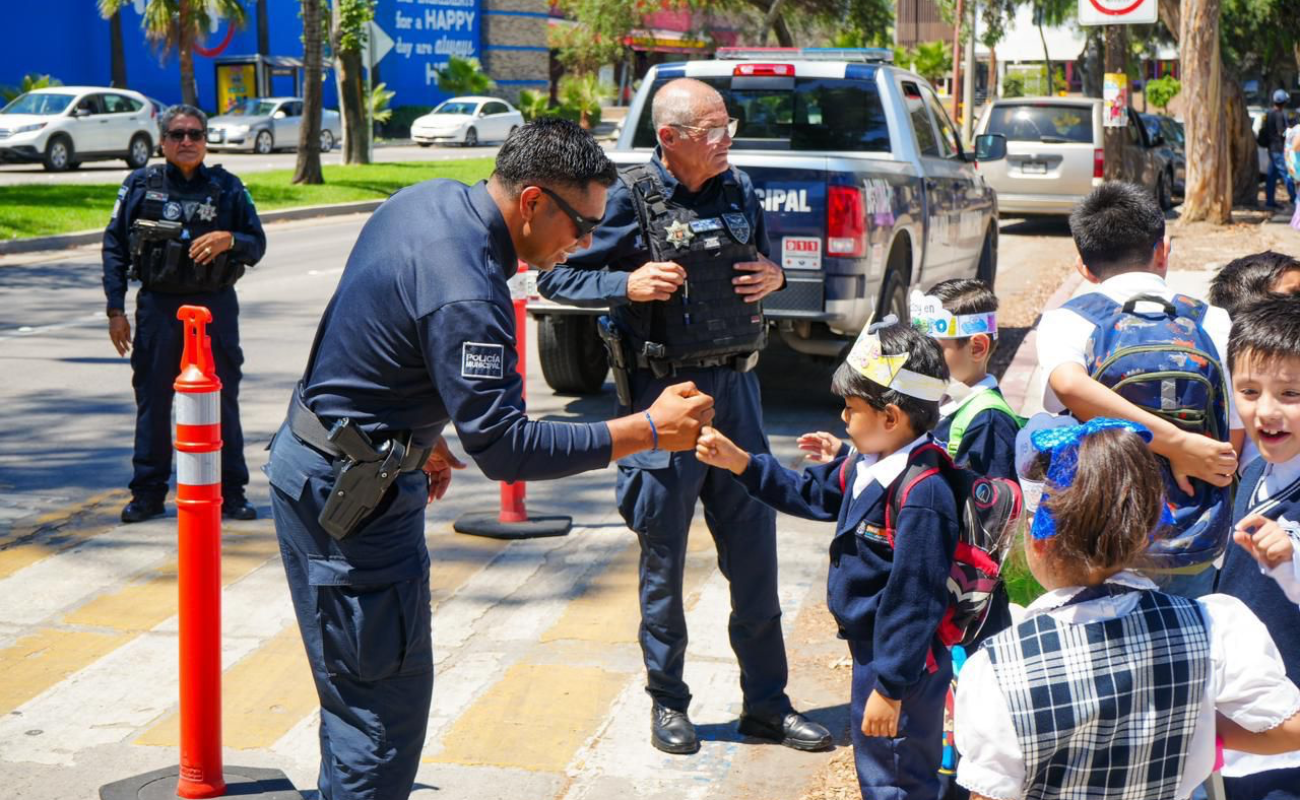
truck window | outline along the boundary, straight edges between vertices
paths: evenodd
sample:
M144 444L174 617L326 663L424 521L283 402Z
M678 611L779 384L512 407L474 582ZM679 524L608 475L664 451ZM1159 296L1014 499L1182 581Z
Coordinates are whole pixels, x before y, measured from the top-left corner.
M943 107L932 90L924 86L923 92L939 133L939 142L941 154L946 158L954 158L960 155L961 147L956 129L951 122Z
M938 141L918 85L912 82L902 82L902 91L916 137L921 156L922 155L939 157L940 153Z
M1056 143L1075 143L1092 144L1094 140L1092 106L1078 105L1018 103L994 106L985 133L1004 135L1010 141L1022 141Z
M793 89L733 89L731 76L701 78L721 93L730 115L740 121L733 149L770 149L802 151L890 152L890 143L886 120L878 92L873 81L848 79L810 78L795 79ZM648 102L637 122L633 143L634 148L651 148L657 144ZM656 91L671 79L657 80L651 91Z

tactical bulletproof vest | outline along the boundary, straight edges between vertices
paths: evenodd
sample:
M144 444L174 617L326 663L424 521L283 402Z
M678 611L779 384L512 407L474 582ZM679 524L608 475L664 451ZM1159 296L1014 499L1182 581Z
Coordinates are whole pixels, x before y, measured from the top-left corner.
M222 191L214 176L205 186L181 187L168 180L163 166L152 166L146 174L146 193L139 218L143 220L181 223L183 227L181 235L174 239L151 239L132 234L132 277L139 279L146 290L170 294L185 294L218 291L234 284L244 274L244 266L232 260L230 251L223 252L206 265L196 265L188 254L195 239L218 229L218 221Z
M746 303L731 281L738 275L733 264L758 259L752 226L743 212L743 197L736 176L730 171L723 175L724 213L709 218L696 210L670 202L656 168L648 163L621 172L621 179L630 187L644 240L653 260L677 262L687 272L686 282L668 300L633 304L620 308L620 320L627 329L634 352L659 361L680 362L747 354L763 349L767 339L760 303Z

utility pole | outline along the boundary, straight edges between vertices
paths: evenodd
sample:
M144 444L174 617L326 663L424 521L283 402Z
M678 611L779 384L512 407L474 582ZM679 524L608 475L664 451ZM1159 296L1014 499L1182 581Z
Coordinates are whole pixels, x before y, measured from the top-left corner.
M953 120L960 120L961 90L960 78L961 74L961 60L959 55L961 26L964 15L964 0L957 0L956 11L954 19L954 30L952 42L952 80L951 85Z
M969 12L970 20L965 51L966 64L963 85L963 100L966 112L963 116L961 122L961 132L963 144L968 144L972 142L975 104L975 73L976 69L975 50L975 44L977 17L977 8L976 3L972 2Z
M1104 180L1124 180L1122 157L1124 137L1130 135L1126 127L1104 127ZM1106 73L1126 73L1127 25L1106 25L1105 30L1104 69Z

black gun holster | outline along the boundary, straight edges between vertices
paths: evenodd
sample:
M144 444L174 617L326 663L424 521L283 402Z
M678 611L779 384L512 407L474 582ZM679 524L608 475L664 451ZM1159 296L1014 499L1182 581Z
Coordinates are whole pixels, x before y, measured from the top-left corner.
M401 473L419 470L428 459L430 448L416 449L411 447L411 434L407 432L393 436L377 446L352 420L345 418L336 422L327 430L320 418L306 406L299 387L291 401L288 419L290 429L297 438L333 459L334 481L329 497L318 517L318 522L327 533L337 540L344 539L353 533L362 521L376 509L393 483Z
M596 327L608 353L610 366L616 389L617 400L621 407L632 408L631 371L633 364L627 341L615 323L607 316L600 316Z

